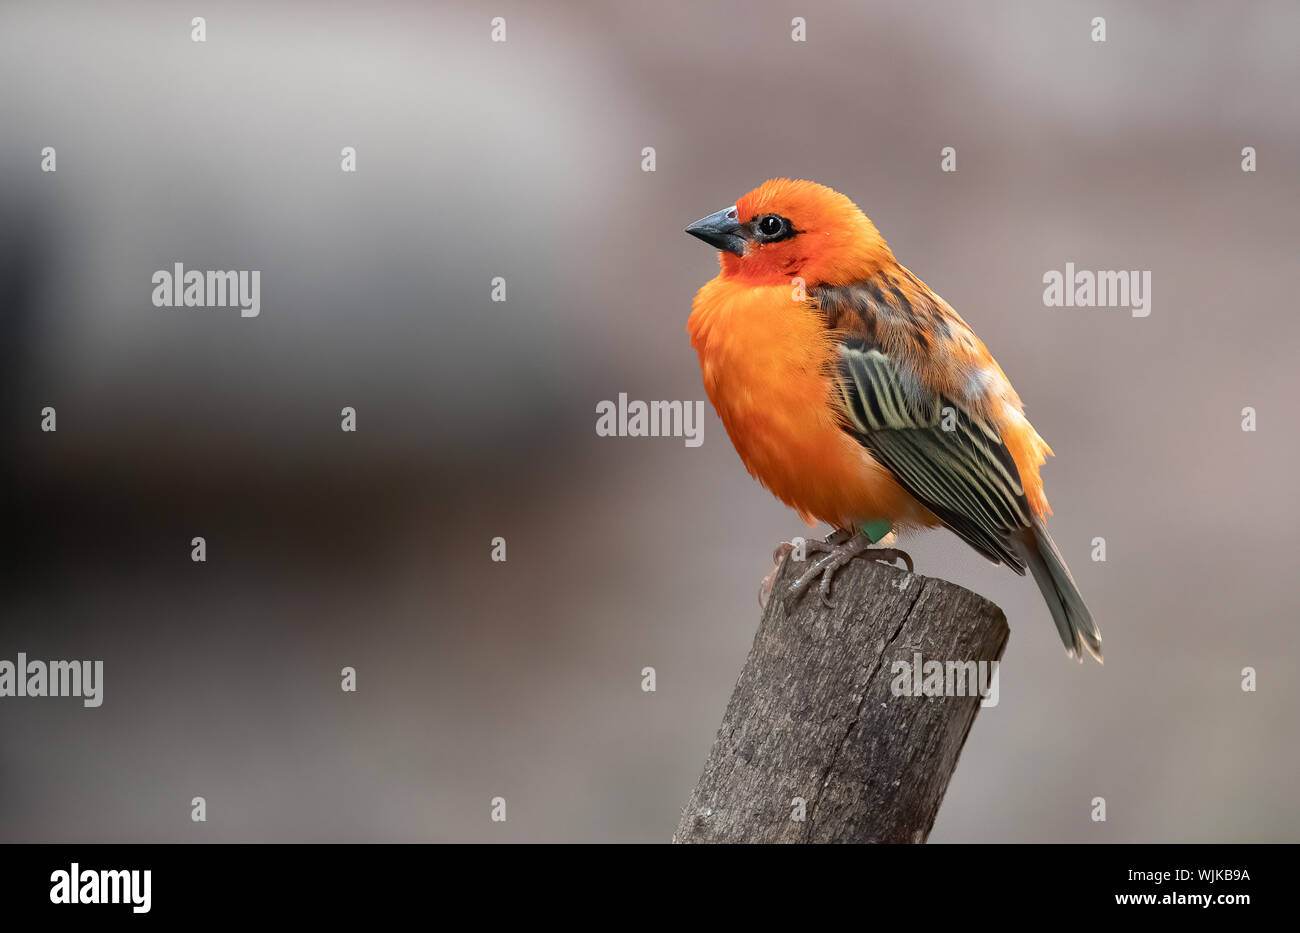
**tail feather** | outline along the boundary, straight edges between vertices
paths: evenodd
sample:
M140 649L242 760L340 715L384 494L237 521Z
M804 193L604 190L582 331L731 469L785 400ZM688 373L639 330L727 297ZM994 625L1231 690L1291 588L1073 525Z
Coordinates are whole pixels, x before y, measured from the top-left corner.
M1032 526L1026 529L1016 541L1016 548L1042 592L1062 640L1070 656L1082 659L1084 649L1100 663L1102 659L1102 646L1100 632L1077 587L1064 560L1040 518L1035 518Z

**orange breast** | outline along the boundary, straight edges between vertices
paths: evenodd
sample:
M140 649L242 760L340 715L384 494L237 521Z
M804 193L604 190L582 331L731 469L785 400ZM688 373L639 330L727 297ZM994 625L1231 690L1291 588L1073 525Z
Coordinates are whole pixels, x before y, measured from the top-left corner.
M935 525L939 521L900 487L889 472L842 429L832 399L833 345L820 319L796 301L789 285L750 286L718 277L698 292L687 328L699 355L706 391L748 471L812 525L819 520L847 528L872 519L886 519L898 526Z

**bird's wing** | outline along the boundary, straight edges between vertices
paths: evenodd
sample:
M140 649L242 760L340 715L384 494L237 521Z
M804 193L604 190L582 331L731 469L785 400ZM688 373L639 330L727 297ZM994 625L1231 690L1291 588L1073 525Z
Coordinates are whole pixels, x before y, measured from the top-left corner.
M1004 563L1023 576L1026 565L1015 549L1010 536L1031 525L1031 515L1015 461L994 428L970 416L958 403L927 390L880 348L865 339L849 338L838 344L838 384L846 429L892 474L902 487L970 545L995 563Z

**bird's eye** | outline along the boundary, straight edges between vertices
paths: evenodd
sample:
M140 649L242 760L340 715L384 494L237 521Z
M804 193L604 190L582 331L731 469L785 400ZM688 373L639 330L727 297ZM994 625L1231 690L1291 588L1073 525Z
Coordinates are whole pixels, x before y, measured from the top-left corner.
M759 222L758 229L763 236L774 237L778 235L782 232L784 227L783 218L775 215L765 215Z

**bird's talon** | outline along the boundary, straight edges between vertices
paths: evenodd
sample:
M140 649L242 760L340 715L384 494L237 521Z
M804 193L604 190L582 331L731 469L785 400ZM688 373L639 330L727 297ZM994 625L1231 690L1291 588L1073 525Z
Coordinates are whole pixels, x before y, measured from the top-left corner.
M777 546L772 555L773 565L772 570L761 580L758 595L760 608L765 609L768 602L778 574L784 561L794 548L793 544L784 541Z
M834 604L831 598L831 582L833 578L832 574L828 572L823 574L821 582L819 586L819 592L822 602L825 607L833 609Z
M890 563L902 560L906 566L908 573L915 573L910 555L900 549L872 547L870 539L862 533L844 539L826 549L826 553L803 572L788 589L784 601L787 614L791 612L794 605L816 578L820 577L818 592L824 606L833 609L835 605L831 597L831 591L835 574L855 558L861 558ZM826 541L815 542L820 546L826 545L832 540L829 536Z
M864 552L861 556L883 562L894 563L901 560L906 567L909 574L915 574L913 560L908 553L896 548L873 548Z

